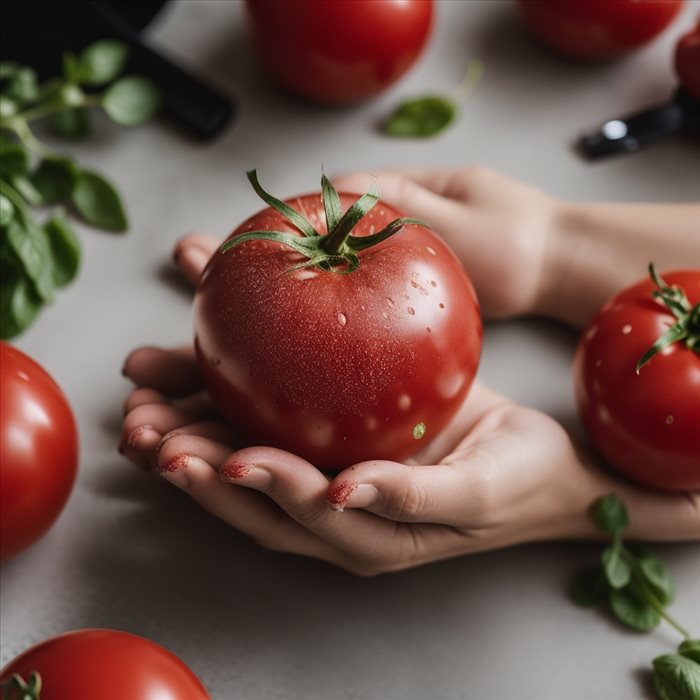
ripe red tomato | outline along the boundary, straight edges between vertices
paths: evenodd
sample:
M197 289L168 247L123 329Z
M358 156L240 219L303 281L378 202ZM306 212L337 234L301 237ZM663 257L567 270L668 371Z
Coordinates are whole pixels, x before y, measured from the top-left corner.
M636 481L659 489L689 491L700 489L700 342L692 350L685 339L673 343L654 356L637 374L635 367L645 353L677 320L668 307L651 296L657 287L652 280L644 280L621 292L604 306L583 334L576 353L574 368L576 398L581 419L592 442L609 464ZM700 270L674 272L663 275L663 280L684 290L691 307L695 307L695 319L688 322L690 338L700 336Z
M22 352L4 342L0 342L0 558L12 557L41 537L58 516L66 502L74 483L78 460L78 440L75 422L69 405L60 388L41 366Z
M696 98L700 100L700 19L695 28L683 36L677 45L675 55L675 63L676 71L684 87Z
M3 684L9 683L14 673L18 674L31 688L30 673L37 672L41 678L41 694L13 695L7 694L8 698L38 698L47 700L211 700L203 685L187 666L177 657L167 650L151 641L129 633L106 629L84 629L63 634L41 642L25 651L4 668L1 677Z
M195 346L206 385L224 416L252 443L278 447L298 454L321 468L336 469L365 459L405 459L441 430L461 404L473 380L481 348L482 332L477 298L460 262L438 235L421 224L396 225L397 234L357 252L357 269L313 262L286 245L271 240L250 240L211 257L195 297ZM300 245L329 244L322 195L315 193L288 201L322 233L306 237L273 207L262 210L238 227L227 240L234 241L249 231L278 231ZM401 214L381 201L355 224L350 242L367 241ZM345 211L358 197L342 193L337 207Z
M517 0L520 14L533 34L550 48L565 56L586 60L611 59L625 54L644 45L663 31L675 17L683 4L682 0Z
M247 0L247 13L253 41L266 68L285 88L301 96L324 103L345 104L364 100L378 93L400 78L416 60L426 41L431 25L433 9L433 0L374 0L367 2L352 0Z

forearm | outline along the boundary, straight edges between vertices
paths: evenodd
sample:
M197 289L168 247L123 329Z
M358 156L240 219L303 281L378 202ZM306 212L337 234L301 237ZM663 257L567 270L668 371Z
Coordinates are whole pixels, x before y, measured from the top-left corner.
M567 204L561 203L555 218L556 223L549 235L543 278L535 312L580 327L586 324L605 301L626 286L644 277L648 263L653 262L658 270L700 268L700 204Z

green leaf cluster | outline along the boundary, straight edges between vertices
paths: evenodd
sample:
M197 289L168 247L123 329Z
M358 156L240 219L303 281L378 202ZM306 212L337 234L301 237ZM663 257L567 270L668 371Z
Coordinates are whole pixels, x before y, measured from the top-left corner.
M45 119L54 133L64 138L81 139L91 132L90 108L99 107L117 124L128 126L138 125L150 119L159 107L160 93L152 82L140 76L119 77L128 61L128 46L116 40L101 40L87 47L78 55L66 51L63 61L63 75L39 85L34 69L11 62L0 62L0 271L1 277L0 338L13 338L30 325L43 305L51 301L55 290L69 283L77 274L80 263L80 243L66 216L67 209L86 223L108 231L123 232L129 227L126 212L118 192L105 176L79 167L73 159L48 147L37 138L29 124ZM35 220L31 207L60 206L41 224Z
M667 613L666 608L674 600L675 588L669 571L663 562L647 548L639 545L624 545L622 536L629 523L627 510L620 499L612 494L596 500L591 509L591 517L601 531L611 536L611 543L603 550L598 564L581 572L575 577L570 595L577 605L584 607L606 606L622 624L639 632L647 632L655 628L663 618L685 637L676 654L666 654L653 660L654 687L661 700L700 700L700 641L691 639L689 633Z

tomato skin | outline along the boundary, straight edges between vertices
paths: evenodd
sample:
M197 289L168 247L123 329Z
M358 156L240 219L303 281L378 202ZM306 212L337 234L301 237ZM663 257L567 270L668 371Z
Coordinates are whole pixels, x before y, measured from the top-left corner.
M675 63L676 71L683 85L695 98L700 100L700 19L695 28L683 36L677 44L675 55Z
M106 629L85 629L70 632L48 639L28 649L13 660L2 670L2 682L6 681L16 672L27 682L32 671L38 672L42 678L41 700L166 700L212 700L199 680L180 659L167 650L151 641L129 633Z
M651 294L655 287L651 280L644 280L620 293L603 307L583 334L578 346L574 363L575 392L580 416L591 441L609 464L633 480L658 489L677 491L694 491L700 488L700 356L679 341L654 357L636 375L635 364L676 319L666 307L652 299ZM661 275L669 285L678 285L685 291L692 307L700 301L700 271L680 271Z
M677 15L683 4L682 0L518 0L518 8L521 16L533 34L547 46L562 55L581 60L601 60L610 59L623 55L644 45L663 31Z
M359 253L360 267L347 275L317 269L288 272L302 258L287 246L267 241L252 241L211 257L195 297L195 347L205 382L214 400L226 418L249 442L290 450L321 468L336 469L367 459L404 459L427 443L448 423L463 401L475 375L481 347L482 331L477 298L460 262L436 234L422 226L411 225L388 240ZM402 214L380 201L357 225L352 234L360 236L378 231ZM267 208L242 224L231 236L253 229L296 231L275 211ZM319 231L326 232L320 193L289 200L289 204L305 215ZM426 426L425 439L414 439L412 429L421 422ZM358 196L341 194L341 205L345 210Z
M364 100L378 93L400 78L418 57L428 37L432 22L433 0L374 0L368 3L351 0L247 0L247 14L253 42L264 65L273 77L291 92L321 103L347 104Z
M56 383L42 367L22 352L4 342L0 342L0 475L0 558L4 559L19 553L38 539L46 532L61 512L72 490L78 463L78 439L75 421L66 397Z

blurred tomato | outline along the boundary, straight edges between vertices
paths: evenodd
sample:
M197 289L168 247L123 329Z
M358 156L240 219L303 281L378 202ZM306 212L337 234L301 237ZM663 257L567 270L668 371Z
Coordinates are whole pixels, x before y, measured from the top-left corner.
M280 83L292 92L319 102L338 104L357 102L373 96L400 78L419 56L429 34L433 11L433 0L374 0L366 2L351 0L247 0L248 17L254 43L265 66Z
M23 550L44 534L58 516L70 494L75 477L78 459L78 440L75 422L67 400L59 387L40 365L19 350L5 343L0 344L0 558L7 558Z
M565 56L586 60L608 59L620 56L644 45L663 31L675 17L683 4L683 0L518 0L519 11L531 31L548 47Z
M169 651L151 641L129 633L106 629L86 629L66 633L41 642L22 653L3 669L1 678L4 686L13 689L3 693L2 698L54 700L210 700L210 696L197 678L183 662ZM31 673L38 673L41 679L41 695L27 691L23 696L19 690L23 683L31 687ZM10 680L14 674L19 675L14 681Z
M700 19L695 28L683 36L676 47L675 60L676 71L684 87L696 98L700 100Z

